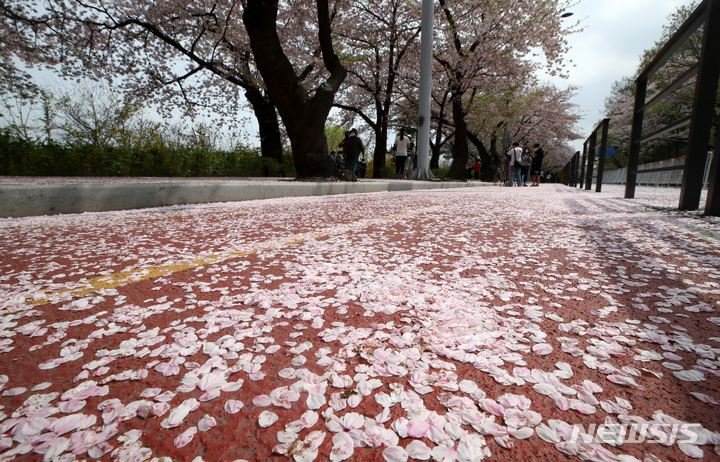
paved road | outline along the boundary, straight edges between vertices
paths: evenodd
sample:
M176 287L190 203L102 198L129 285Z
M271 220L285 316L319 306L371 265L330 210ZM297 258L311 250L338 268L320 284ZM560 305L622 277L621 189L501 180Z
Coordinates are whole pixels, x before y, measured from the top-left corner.
M677 210L673 191L641 189L636 200L624 200L620 189L597 194L554 185L535 188L477 188L296 198L127 211L0 220L0 460L71 460L97 456L107 460L500 460L684 460L690 457L718 460L720 387L720 220Z

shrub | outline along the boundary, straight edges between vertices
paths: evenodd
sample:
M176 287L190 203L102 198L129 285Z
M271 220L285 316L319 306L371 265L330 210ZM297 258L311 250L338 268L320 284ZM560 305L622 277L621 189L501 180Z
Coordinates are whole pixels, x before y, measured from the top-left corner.
M260 177L264 176L289 177L296 176L292 155L286 152L281 162L263 157L255 149L243 148L231 151L205 150L201 149L153 147L101 147L89 144L61 145L51 142L40 144L16 138L6 129L0 129L0 175L7 176L154 176L187 177Z

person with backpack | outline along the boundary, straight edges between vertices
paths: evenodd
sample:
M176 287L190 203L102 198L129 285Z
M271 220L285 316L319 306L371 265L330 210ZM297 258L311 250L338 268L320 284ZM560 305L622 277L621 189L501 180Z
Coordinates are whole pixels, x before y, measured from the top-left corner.
M519 147L519 143L513 142L512 147L507 153L509 165L509 186L513 186L517 183L517 186L522 186L522 181L521 177L522 171L523 150Z

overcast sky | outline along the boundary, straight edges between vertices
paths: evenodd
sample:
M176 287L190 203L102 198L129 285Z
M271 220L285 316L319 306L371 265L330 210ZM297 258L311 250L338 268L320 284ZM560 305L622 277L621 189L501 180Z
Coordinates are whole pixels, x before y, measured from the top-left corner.
M583 142L587 139L602 118L605 98L609 96L612 84L626 76L632 76L637 68L643 51L652 47L654 43L660 39L668 16L681 6L692 4L693 0L582 0L580 4L571 10L575 15L565 20L580 21L583 31L568 38L571 48L568 56L576 66L571 71L570 77L565 84L573 84L581 87L574 101L581 109L584 116L578 126L583 138L572 143L576 150L581 151Z

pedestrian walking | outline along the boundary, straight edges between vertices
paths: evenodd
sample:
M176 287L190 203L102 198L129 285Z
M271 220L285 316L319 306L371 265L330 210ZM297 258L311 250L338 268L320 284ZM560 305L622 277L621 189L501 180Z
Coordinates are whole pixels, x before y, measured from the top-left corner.
M527 187L528 177L529 179L530 168L532 160L532 155L526 148L523 152L521 163L522 168L521 169L522 186Z
M531 186L538 186L540 185L542 169L542 164L544 156L544 150L541 148L539 143L534 144L534 151L532 155L531 172L532 183Z
M401 128L397 136L396 136L394 144L395 156L396 178L403 178L405 174L405 166L408 154L408 148L410 144L410 138L405 134L405 130Z
M519 147L519 143L513 142L512 147L507 153L509 165L509 186L522 186L522 181L521 177L522 173L522 164L523 150Z
M358 136L358 131L353 127L348 133L346 138L343 143L343 148L346 162L350 170L357 176L359 172L358 165L359 158L361 154L364 154L364 147L362 142Z
M474 166L474 174L475 176L474 179L479 181L480 177L481 164L479 159L476 159Z

